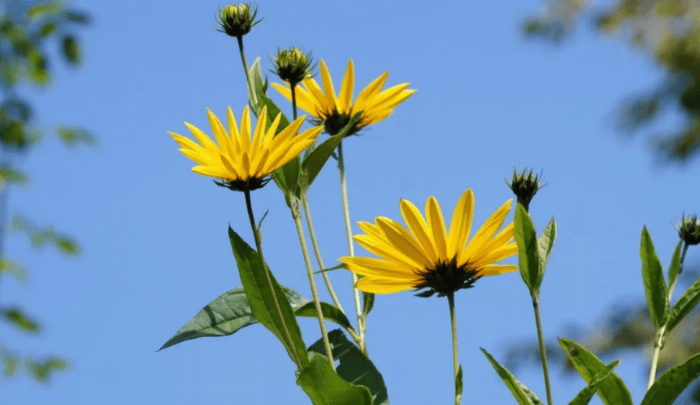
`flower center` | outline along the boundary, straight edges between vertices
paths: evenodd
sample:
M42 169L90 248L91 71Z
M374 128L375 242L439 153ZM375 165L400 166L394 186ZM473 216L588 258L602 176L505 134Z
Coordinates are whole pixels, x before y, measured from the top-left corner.
M337 135L350 121L353 115L338 112L335 108L332 112L324 117L322 122L319 120L318 124L323 123L326 132L332 136ZM360 131L362 120L353 125L345 135L347 137L355 134Z
M437 293L439 298L451 294L461 289L471 288L476 281L482 277L478 275L480 269L473 267L469 262L459 267L455 257L449 261L443 262L439 262L432 268L427 268L423 271L418 272L418 275L422 277L422 281L414 287L415 292L426 288L426 290L415 295L421 297L429 297Z

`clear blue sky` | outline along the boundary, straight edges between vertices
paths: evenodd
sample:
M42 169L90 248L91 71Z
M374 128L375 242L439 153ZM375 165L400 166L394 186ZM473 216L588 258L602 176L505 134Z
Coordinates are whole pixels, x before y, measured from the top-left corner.
M84 252L78 259L64 258L51 249L31 250L25 237L9 235L6 253L30 269L30 281L2 280L1 302L19 304L43 323L43 334L26 337L0 324L0 343L23 354L59 354L70 360L70 370L43 387L26 376L0 380L1 404L305 404L309 401L294 380L294 367L275 338L258 324L231 337L198 339L155 353L158 348L205 304L240 283L226 232L229 224L252 243L242 196L214 186L210 179L191 173L192 164L165 131L187 133L183 120L207 130L206 107L221 115L229 104L238 115L246 103L246 90L235 40L215 31L214 18L221 1L84 1L70 2L92 13L96 23L84 33L85 63L77 72L59 68L52 88L31 92L41 125L47 128L66 123L87 127L99 137L98 147L66 149L50 136L21 163L32 183L12 190L9 209L76 237ZM388 85L409 82L418 92L396 110L393 116L346 143L352 220L370 220L381 215L399 219L399 198L421 204L433 194L448 213L466 188L475 190L477 225L512 195L503 182L514 166L544 169L547 184L530 206L540 231L552 215L559 225L559 236L542 289L542 315L547 338L562 337L567 324L590 325L608 313L614 303L643 301L638 242L643 225L648 226L665 267L677 241L672 225L684 213L700 212L697 184L698 163L665 169L655 163L646 140L621 138L613 129L614 110L625 96L649 89L662 75L643 54L628 50L622 39L599 38L585 27L561 50L522 38L522 20L542 8L542 0L419 2L259 1L259 15L265 18L245 40L250 63L260 54L266 70L277 47L298 46L325 60L338 84L350 57L356 62L356 91L389 69ZM449 320L446 299L420 299L406 293L378 297L368 325L368 350L385 379L393 404L449 404L453 395ZM513 398L480 352L482 346L503 361L508 346L535 338L535 327L528 293L518 273L482 280L456 297L466 404L511 404ZM263 229L266 256L279 281L310 297L293 223L279 191L272 185L252 194L258 216L270 209ZM337 171L329 164L309 194L326 264L346 254ZM640 401L645 383L640 360L626 357L618 371ZM567 403L584 383L577 379L564 379L554 370L555 402ZM331 275L345 308L351 308L350 274L340 270ZM541 373L535 368L518 371L517 377L544 399ZM299 321L308 344L320 338L317 322L307 318ZM691 248L686 263L697 263L698 253ZM289 104L275 95L290 115Z

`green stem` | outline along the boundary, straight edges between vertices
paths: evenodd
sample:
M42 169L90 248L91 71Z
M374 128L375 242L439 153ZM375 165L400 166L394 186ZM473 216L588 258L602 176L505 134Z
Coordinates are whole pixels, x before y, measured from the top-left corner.
M650 370L648 385L648 389L652 386L655 380L659 357L660 357L660 352L665 342L666 332L666 325L662 325L656 332L654 343L654 350ZM683 250L680 259L678 273L674 281L669 288L668 297L668 301L671 302L673 291L679 276L682 272L684 260L689 246L686 242L683 245Z
M258 103L257 96L254 91L253 85L250 77L249 70L244 50L243 41L242 36L238 36L237 39L241 58L243 65L249 92L254 107L257 108Z
M293 114L293 119L296 120L298 115L297 110L297 105L295 91L296 84L292 83L290 87L292 100Z
M346 177L344 163L342 145L343 145L342 139L338 146L338 164L340 175L341 192L343 212L345 221L346 235L348 243L348 248L350 257L354 257L354 247L348 201ZM367 354L364 336L365 332L365 320L362 313L361 307L359 290L355 286L358 280L357 276L354 272L350 272L352 277L352 285L360 339L359 343L361 351L366 355Z
M455 379L455 405L461 405L461 392L458 391L457 386L457 380L459 377L459 364L458 341L456 318L454 302L454 293L447 294L449 307L451 324L452 338L453 359L453 363Z
M292 214L296 227L306 267L314 303L318 317L325 351L328 359L333 370L335 370L334 360L322 311L320 299L314 278L313 270L303 230L303 226L301 220L301 213L297 204L292 209Z
M552 398L550 380L548 368L548 364L541 323L540 313L539 306L539 298L538 294L532 294L533 306L534 311L535 315L539 346L542 364L545 383L548 405L552 405Z
M294 347L292 339L285 321L282 315L281 309L278 301L266 263L264 259L262 247L261 237L255 224L255 220L249 190L244 190L248 214L256 245L265 277L271 294L273 298L274 307L283 328L284 337L286 341L286 345L291 348ZM293 354L295 362L300 370L302 367L301 361L295 351L289 351Z

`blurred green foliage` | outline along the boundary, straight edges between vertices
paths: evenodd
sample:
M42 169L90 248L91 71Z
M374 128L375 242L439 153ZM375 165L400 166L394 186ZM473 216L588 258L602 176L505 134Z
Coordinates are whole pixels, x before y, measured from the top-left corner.
M57 58L70 67L78 67L82 60L81 45L76 33L90 21L88 14L72 9L63 1L0 0L0 239L0 281L9 275L23 282L28 272L17 262L9 258L3 248L8 224L8 201L9 191L12 186L22 186L30 180L19 166L20 159L30 151L32 146L40 142L42 131L35 124L35 113L30 102L20 94L20 89L30 86L46 87L51 84ZM23 370L40 382L48 382L54 371L61 371L67 368L66 360L51 355L40 359L15 353L3 346L4 341L0 341L0 361L3 376L12 376ZM39 227L22 215L16 214L12 222L14 230L28 235L32 248L40 248L48 244L54 247L62 254L72 256L79 255L79 246L71 239L61 234L49 226ZM0 290L0 321L20 333L38 334L41 329L40 324L18 306L5 303ZM63 125L55 129L56 137L68 147L81 143L92 145L96 139L86 130ZM59 55L51 54L53 49L58 50Z
M631 96L619 107L618 118L619 129L628 134L642 132L651 137L658 156L666 161L685 162L700 152L700 0L618 0L611 2L611 7L601 8L584 0L546 0L542 13L525 21L524 29L526 35L559 44L572 35L581 20L589 20L596 31L606 35L618 34L627 39L629 46L645 52L664 73L664 77L658 85L641 94ZM683 124L675 128L661 128L651 125L678 111L682 114Z

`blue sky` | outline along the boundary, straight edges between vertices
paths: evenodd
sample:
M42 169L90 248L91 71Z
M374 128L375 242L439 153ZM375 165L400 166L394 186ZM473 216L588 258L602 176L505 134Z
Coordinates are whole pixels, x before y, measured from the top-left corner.
M43 323L43 334L26 337L0 324L1 344L30 355L60 354L70 360L70 370L43 387L26 376L0 380L0 402L10 404L52 403L79 404L309 403L295 383L294 367L275 338L258 324L230 337L193 340L157 353L157 349L205 304L240 283L226 232L229 224L251 243L243 196L214 186L210 179L195 174L166 131L187 133L183 120L207 130L206 107L221 115L229 104L239 116L246 102L246 89L235 40L215 31L215 16L221 1L106 1L72 1L94 15L95 23L83 35L86 61L80 70L58 69L53 88L29 91L38 112L38 124L48 128L65 123L83 126L98 135L99 146L67 149L49 135L22 163L32 182L11 192L10 210L76 237L84 252L78 259L64 258L51 249L31 250L25 237L9 235L6 253L30 269L30 281L2 280L1 302L19 304ZM433 194L448 214L467 187L475 191L477 225L512 195L503 182L515 166L543 169L547 184L530 207L539 230L554 215L560 232L541 292L545 336L562 337L567 324L589 325L609 313L613 304L643 300L638 244L643 224L648 227L665 267L678 240L672 226L682 214L698 212L697 161L684 167L659 167L644 138L627 139L614 132L614 110L626 96L651 88L662 74L642 53L630 51L622 39L598 37L585 26L562 49L522 38L522 21L542 8L541 0L511 1L415 2L259 1L259 15L265 18L245 40L249 62L261 55L264 69L270 69L270 57L279 47L298 46L325 60L335 81L340 82L349 57L356 63L356 92L386 70L391 70L387 85L409 82L418 92L396 110L392 117L345 143L352 221L369 220L381 215L400 220L399 198L421 205ZM392 404L449 403L453 394L449 320L446 299L420 299L405 293L378 297L368 323L368 350L387 383ZM517 273L482 280L456 297L461 356L465 377L465 403L512 404L511 395L478 349L484 347L502 361L509 346L536 337L528 292ZM258 216L270 209L263 228L266 258L280 282L310 296L294 225L280 193L272 184L252 196ZM308 197L327 265L346 253L337 171L332 163L323 170ZM626 357L618 371L640 401L644 390L643 360ZM568 402L584 384L553 371L555 402ZM350 274L340 270L331 277L345 307L351 309ZM544 399L541 373L535 368L518 371L517 377ZM311 319L299 321L308 344L319 339L318 323ZM690 249L686 263L697 262L698 252ZM272 93L290 116L289 104Z

